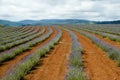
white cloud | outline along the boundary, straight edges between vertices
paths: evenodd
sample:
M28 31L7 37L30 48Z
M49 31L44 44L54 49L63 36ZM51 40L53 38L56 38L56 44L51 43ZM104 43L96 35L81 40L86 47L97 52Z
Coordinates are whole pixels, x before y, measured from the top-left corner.
M51 0L0 0L0 19L4 19L16 21L17 20L32 19L36 20L43 19L53 19L51 18L58 19L68 19L66 18L81 19L98 20L115 20L120 19L120 0L53 0L55 1Z

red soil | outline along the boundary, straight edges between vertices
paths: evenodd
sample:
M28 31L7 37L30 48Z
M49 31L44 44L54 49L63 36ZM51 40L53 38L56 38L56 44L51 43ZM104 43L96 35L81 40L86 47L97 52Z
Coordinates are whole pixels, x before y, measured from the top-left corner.
M73 32L77 35L78 39L83 47L84 50L82 58L83 58L84 70L85 71L87 75L87 79L90 80L120 80L120 67L117 67L116 63L107 56L106 53L99 48L95 45L93 44L91 40L90 40L84 36L78 33L79 32Z
M24 58L24 57L33 53L38 49L49 41L54 37L56 37L54 36L58 33L57 32L54 28L53 30L53 33L52 34L49 38L42 42L37 45L30 50L22 53L21 54L17 56L13 59L9 61L5 62L1 65L0 66L0 77L4 76L5 74L9 69L11 67L17 63ZM46 29L45 33L46 33L49 31Z
M62 30L63 34L59 43L57 43L59 44L55 46L54 50L53 50L47 55L46 56L46 57L41 59L39 63L35 70L31 71L30 74L27 75L23 78L26 80L64 80L65 74L67 69L66 64L67 66L67 60L68 60L67 58L70 52L71 40L70 36L69 35L66 31ZM42 65L41 63L42 61Z

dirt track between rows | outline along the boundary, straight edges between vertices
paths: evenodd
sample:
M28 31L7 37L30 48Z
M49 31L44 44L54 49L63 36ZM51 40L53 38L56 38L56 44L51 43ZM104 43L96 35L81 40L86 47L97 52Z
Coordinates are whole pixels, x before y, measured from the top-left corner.
M90 40L84 36L80 34L79 33L74 31L78 38L78 39L83 47L84 51L82 55L84 67L84 71L86 72L87 76L87 80L120 80L120 67L117 67L116 63L107 56L106 53L99 48L94 44L93 44L91 40Z
M47 57L43 58L42 57L42 61L41 59L38 65L37 65L35 70L32 70L29 74L24 77L24 80L64 80L64 79L66 72L67 68L68 56L70 52L71 48L70 50L71 46L70 48L71 44L71 39L68 33L69 32L67 32L63 30L62 31L63 33L61 34L63 34L59 43L55 46L54 50L50 51L50 53L45 56Z
M31 50L24 52L17 56L13 59L9 61L5 62L1 65L0 66L0 77L4 76L5 74L9 69L11 67L17 63L24 58L24 57L33 53L39 48L45 44L49 41L54 37L56 37L54 36L58 33L57 32L54 28L53 31L52 35L49 36L51 37L49 37L44 41L40 43L31 49ZM47 28L44 34L48 32Z

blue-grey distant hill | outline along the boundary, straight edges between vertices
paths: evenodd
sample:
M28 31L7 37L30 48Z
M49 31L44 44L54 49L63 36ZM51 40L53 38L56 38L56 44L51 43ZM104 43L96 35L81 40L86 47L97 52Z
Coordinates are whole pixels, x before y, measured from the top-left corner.
M97 24L120 24L120 20L115 20L117 21L107 21L95 22Z
M16 22L14 22L6 20L0 20L0 25L7 26L15 26L22 25L20 23Z
M100 22L96 21L82 20L78 19L46 19L42 20L26 20L15 22L10 21L6 20L0 20L0 24L6 26L19 26L32 25L55 25L68 24L66 25L75 24L120 24L120 20L114 21L104 21Z

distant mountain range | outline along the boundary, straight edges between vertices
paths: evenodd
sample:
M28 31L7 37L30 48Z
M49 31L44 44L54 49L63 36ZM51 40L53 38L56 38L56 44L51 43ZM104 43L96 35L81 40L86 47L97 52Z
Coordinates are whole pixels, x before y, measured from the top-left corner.
M83 20L77 19L45 19L43 20L26 20L15 22L4 20L0 20L0 25L9 26L19 26L32 25L55 25L68 24L120 24L120 20L114 21L100 21L102 22L96 21Z

